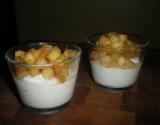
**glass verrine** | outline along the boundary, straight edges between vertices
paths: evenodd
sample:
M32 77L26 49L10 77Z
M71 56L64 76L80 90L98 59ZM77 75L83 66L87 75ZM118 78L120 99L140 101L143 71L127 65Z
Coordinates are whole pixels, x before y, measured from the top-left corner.
M77 45L73 44L66 43L46 42L37 42L39 43L34 43L19 45L8 50L5 55L7 62L16 85L22 102L28 110L35 114L44 115L52 114L61 110L67 105L73 95L76 81L78 70L81 53L81 49Z
M116 90L123 90L128 88L132 86L136 81L143 62L144 56L149 42L142 37L137 35L126 33L110 32L108 33L96 33L89 36L87 40L90 45L89 51L89 55L92 73L93 78L96 83L97 84L107 89Z

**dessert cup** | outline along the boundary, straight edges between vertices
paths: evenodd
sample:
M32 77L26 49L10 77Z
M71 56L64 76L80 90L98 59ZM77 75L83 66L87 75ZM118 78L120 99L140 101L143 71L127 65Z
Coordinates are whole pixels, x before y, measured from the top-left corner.
M7 62L15 83L22 102L26 108L30 111L35 114L42 115L46 115L53 114L53 113L61 111L68 103L71 99L74 92L78 70L81 53L81 50L77 45L65 43L47 42L39 42L37 43L25 44L14 47L8 50L5 55ZM32 50L33 48L38 50L41 47L46 44L58 47L62 52L63 52L68 49L72 49L76 51L77 53L71 58L64 60L59 59L59 61L50 63L46 63L28 64L15 61L15 52L20 50L25 51L29 50L30 49ZM44 55L45 51L40 54ZM39 56L37 60L42 57ZM45 49L48 51L49 48Z
M87 39L88 43L90 44L89 51L89 58L91 66L92 75L94 80L96 84L106 89L115 90L124 90L128 88L129 88L135 84L138 77L138 75L142 66L143 61L146 50L149 42L142 37L137 35L125 33L109 32L111 33L97 33L90 35Z

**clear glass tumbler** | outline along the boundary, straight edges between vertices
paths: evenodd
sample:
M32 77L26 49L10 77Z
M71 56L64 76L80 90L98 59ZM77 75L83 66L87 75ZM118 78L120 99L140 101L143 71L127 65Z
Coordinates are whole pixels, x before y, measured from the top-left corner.
M89 36L87 40L90 45L89 50L89 55L91 67L93 78L97 85L98 85L104 88L112 90L123 90L128 88L132 86L136 81L143 62L144 56L149 42L142 37L141 36L125 33L111 32L109 33L96 33Z
M73 95L77 76L81 53L81 49L77 45L66 43L44 42L37 42L39 43L34 43L21 45L14 47L8 50L5 55L6 59L12 75L20 96L22 102L26 108L34 114L45 115L51 114L62 110L68 103ZM57 50L57 46L62 54L58 57L55 51L49 53L51 54L47 56L49 59L54 60L56 57L58 60L47 64L46 60L48 61L45 54L52 50L52 47L56 47L53 49ZM21 57L15 59L15 55L22 55ZM22 56L24 58L24 62L19 61ZM31 63L34 56L36 63ZM72 50L76 52L73 55ZM29 53L22 54L25 52L31 52ZM16 50L21 52L18 52L15 54ZM28 63L23 63L26 61Z

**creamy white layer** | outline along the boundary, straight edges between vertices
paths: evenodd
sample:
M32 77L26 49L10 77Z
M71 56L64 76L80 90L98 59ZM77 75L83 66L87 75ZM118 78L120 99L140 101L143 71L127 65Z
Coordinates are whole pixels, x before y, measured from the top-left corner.
M97 84L100 84L107 87L116 88L123 88L128 87L135 83L136 80L141 66L140 64L133 68L124 69L120 68L111 68L107 67L109 68L103 66L96 61L91 61L92 72L93 76L94 79Z
M41 74L31 77L33 76L27 76L20 80L15 79L16 84L21 98L23 103L28 106L35 108L44 108L42 109L48 108L52 108L60 106L68 102L71 98L73 94L75 85L78 68L73 72L71 73L67 81L62 84L56 79L48 80L44 79L42 75Z

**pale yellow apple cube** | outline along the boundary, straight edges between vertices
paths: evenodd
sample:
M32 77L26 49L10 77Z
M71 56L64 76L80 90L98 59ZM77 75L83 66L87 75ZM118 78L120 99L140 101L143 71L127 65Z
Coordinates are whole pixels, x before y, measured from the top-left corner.
M110 64L111 62L112 61L110 56L108 55L103 57L102 57L100 61L101 64L106 65Z
M17 50L15 53L15 61L21 63L25 62L24 61L25 51L21 50Z
M15 71L16 69L16 75L17 79L22 79L26 76L29 75L28 69L25 67L16 67Z
M15 57L20 57L24 55L25 55L25 51L21 50L17 50L16 52L15 50Z
M45 79L52 79L54 75L54 72L52 68L49 67L47 68L42 69L42 74Z
M68 59L68 58L61 54L57 59L56 62L62 62Z
M48 63L46 59L44 58L46 57L41 57L41 56L36 60L35 64L47 64Z
M97 43L98 46L105 46L110 44L111 43L109 39L104 35L102 35L99 39Z
M118 34L116 33L112 33L108 34L108 35L111 42L118 42L119 41Z
M40 73L39 69L34 67L30 67L29 69L28 67L29 74L32 76L38 75Z
M46 44L44 45L39 49L37 50L40 51L40 56L46 57L51 51L53 47L50 45Z
M115 42L113 42L111 46L113 46L111 47L115 49L122 48L124 47L124 43L119 41Z
M125 42L127 39L127 35L123 34L119 34L118 38L119 36L119 39L120 42Z
M35 48L31 48L29 51L33 56L36 61L37 59L40 55L40 51L36 50Z
M24 57L24 62L27 64L34 64L35 61L34 57L31 52L27 52Z
M57 46L53 47L47 57L48 60L52 62L55 62L61 54L61 50L57 47L55 47Z
M126 59L126 58L122 56L118 59L118 63L120 66L124 66L125 65L127 60Z
M69 74L70 64L69 63L63 64L65 63L61 64L56 64L54 67L54 71L55 75L60 82L63 83L65 82Z
M76 50L68 49L69 50L65 50L63 55L66 57L70 58L74 57L77 53L77 51Z
M111 56L112 61L113 61L117 62L118 60L121 56L120 54L116 53L112 53Z

